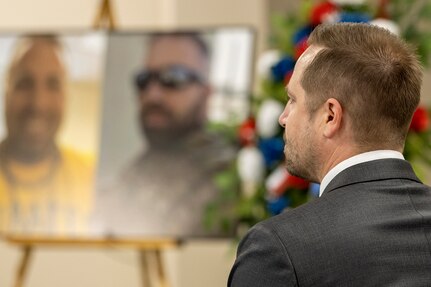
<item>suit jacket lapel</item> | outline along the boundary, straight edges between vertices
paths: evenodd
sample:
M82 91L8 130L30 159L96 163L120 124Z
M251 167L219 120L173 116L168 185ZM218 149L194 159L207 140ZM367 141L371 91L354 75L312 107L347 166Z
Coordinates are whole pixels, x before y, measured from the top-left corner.
M336 189L346 186L358 183L388 179L406 179L415 181L421 183L415 174L409 162L399 159L381 159L355 165L348 168L339 173L328 185L323 192L322 196Z

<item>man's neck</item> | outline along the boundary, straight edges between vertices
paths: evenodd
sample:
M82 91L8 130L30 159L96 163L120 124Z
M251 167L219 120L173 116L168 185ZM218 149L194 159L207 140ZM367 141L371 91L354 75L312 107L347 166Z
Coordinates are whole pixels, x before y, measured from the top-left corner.
M389 150L396 151L402 153L403 148L385 145L379 145L364 147L359 146L355 145L341 145L343 144L337 146L329 153L326 154L329 155L325 158L324 163L318 178L320 183L327 173L336 166L340 163L344 161L357 155L373 151L385 150Z
M362 153L363 152L354 148L344 148L343 146L339 146L334 149L328 156L325 160L324 163L323 168L322 168L318 178L321 183L323 179L327 173L337 165L342 162L358 154Z
M344 170L352 166L363 163L376 160L385 159L390 159L394 158L403 160L404 158L401 152L394 150L373 150L375 151L370 151L358 154L343 161L339 163L330 170L324 177L321 182L320 187L320 195L321 195L330 182L340 173Z

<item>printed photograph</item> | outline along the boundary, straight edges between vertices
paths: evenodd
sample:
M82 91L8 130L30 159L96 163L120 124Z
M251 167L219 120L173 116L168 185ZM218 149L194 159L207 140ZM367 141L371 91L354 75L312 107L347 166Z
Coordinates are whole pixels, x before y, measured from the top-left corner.
M104 59L106 36L98 33L62 35L10 34L0 36L0 230L5 233L25 235L74 235L87 233L93 204L94 173L98 146L102 74L104 67Z
M250 95L254 34L250 28L231 28L220 28L207 31L178 31L158 33L112 33L108 39L106 69L104 85L100 155L97 174L97 193L94 230L103 235L122 236L143 236L194 237L221 236L230 234L229 230L221 230L205 224L205 216L211 203L220 196L220 175L235 164L237 146L228 131L243 121L250 111Z

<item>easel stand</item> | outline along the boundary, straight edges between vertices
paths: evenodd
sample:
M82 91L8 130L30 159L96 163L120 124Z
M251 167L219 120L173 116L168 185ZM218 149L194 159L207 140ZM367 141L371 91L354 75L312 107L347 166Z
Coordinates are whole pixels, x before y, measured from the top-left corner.
M129 240L125 239L106 239L78 238L36 237L7 235L3 238L8 242L19 247L22 251L21 258L17 270L13 287L23 287L28 273L29 265L35 249L40 247L59 248L57 247L80 248L84 247L95 248L126 248L133 249L139 252L139 262L142 275L142 283L144 287L169 287L162 258L162 251L167 248L172 248L178 246L179 242L175 240L171 239ZM117 27L112 6L112 0L100 0L100 4L93 25L93 29L102 29L115 30Z
M142 278L142 287L169 287L170 285L166 276L166 273L162 258L162 251L166 249L174 248L179 245L179 241L172 239L148 239L138 240L116 239L99 239L71 238L35 237L6 235L4 237L6 241L19 247L22 251L21 259L18 266L13 287L23 287L28 273L29 265L35 249L41 247L53 247L57 248L61 247L76 248L102 248L106 249L113 248L123 248L136 250L139 254L139 261Z

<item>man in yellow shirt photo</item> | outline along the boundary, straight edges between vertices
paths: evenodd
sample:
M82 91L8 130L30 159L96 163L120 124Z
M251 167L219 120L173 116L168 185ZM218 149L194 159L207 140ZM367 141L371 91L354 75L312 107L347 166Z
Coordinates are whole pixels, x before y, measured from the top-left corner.
M67 71L62 55L62 44L57 37L49 35L19 37L12 53L11 61L5 74L4 105L6 135L0 144L0 227L3 232L26 234L54 234L75 233L83 230L91 204L91 194L93 170L93 160L69 148L61 146L57 141L58 134L64 118L67 89Z

